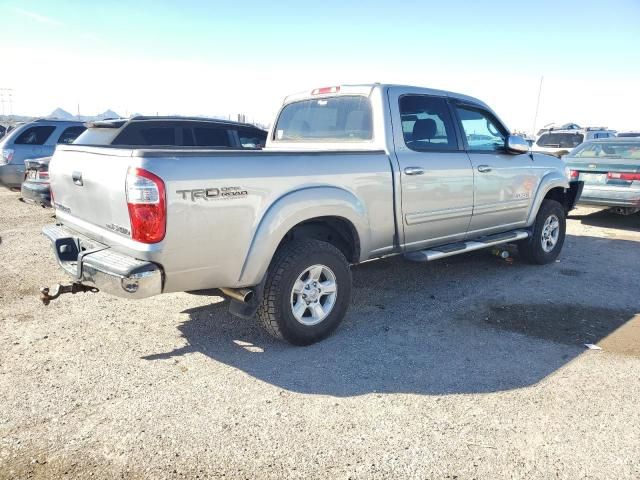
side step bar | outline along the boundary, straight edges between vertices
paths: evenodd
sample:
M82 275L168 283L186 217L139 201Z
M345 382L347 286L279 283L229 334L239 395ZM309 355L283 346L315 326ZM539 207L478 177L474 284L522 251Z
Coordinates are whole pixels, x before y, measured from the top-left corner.
M522 240L529 237L529 232L525 230L515 230L515 231L482 237L477 239L446 245L435 247L428 249L405 253L404 257L411 261L422 262L427 262L459 254L482 249L492 246Z

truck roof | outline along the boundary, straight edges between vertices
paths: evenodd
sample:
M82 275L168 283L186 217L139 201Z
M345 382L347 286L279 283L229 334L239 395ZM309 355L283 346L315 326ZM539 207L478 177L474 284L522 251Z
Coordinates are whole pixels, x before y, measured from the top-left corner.
M392 84L373 83L369 84L352 84L340 85L329 87L324 87L298 92L285 97L283 104L310 98L315 98L323 96L352 95L362 95L369 96L372 90L376 88L386 89L387 88L400 88L409 90L414 93L422 93L426 95L443 96L459 99L468 102L477 104L491 110L487 104L477 98L462 94L450 91L400 84Z

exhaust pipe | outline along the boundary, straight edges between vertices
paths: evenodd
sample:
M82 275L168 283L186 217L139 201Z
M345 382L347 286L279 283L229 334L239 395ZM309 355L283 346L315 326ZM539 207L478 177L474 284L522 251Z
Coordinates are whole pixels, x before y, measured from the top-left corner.
M251 301L254 293L252 289L244 288L239 289L229 288L219 288L225 295L233 299L243 303L247 303Z

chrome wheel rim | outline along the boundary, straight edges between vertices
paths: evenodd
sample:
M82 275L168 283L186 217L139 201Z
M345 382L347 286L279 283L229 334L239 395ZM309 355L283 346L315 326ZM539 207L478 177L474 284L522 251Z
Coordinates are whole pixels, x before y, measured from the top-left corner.
M543 251L547 253L551 252L555 247L557 243L559 238L560 228L560 223L558 217L555 215L550 215L546 220L542 228L541 243Z
M326 266L317 264L309 267L300 274L294 283L291 294L290 303L292 312L296 320L300 323L306 326L312 326L324 321L334 308L337 297L337 284L335 275L331 269Z

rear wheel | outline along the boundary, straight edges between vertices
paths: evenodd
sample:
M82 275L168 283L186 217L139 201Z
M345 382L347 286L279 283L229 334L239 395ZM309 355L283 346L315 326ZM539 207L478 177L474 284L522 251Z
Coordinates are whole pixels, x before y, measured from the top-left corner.
M308 345L324 339L332 333L342 321L349 305L351 293L351 275L348 262L340 250L328 243L311 239L293 240L282 246L277 253L269 269L261 305L258 310L258 317L267 331L274 336L296 345Z
M543 200L537 215L533 228L531 237L520 243L518 247L520 255L528 262L536 264L547 264L555 261L559 255L564 243L566 228L566 222L564 209L560 203L554 200Z

